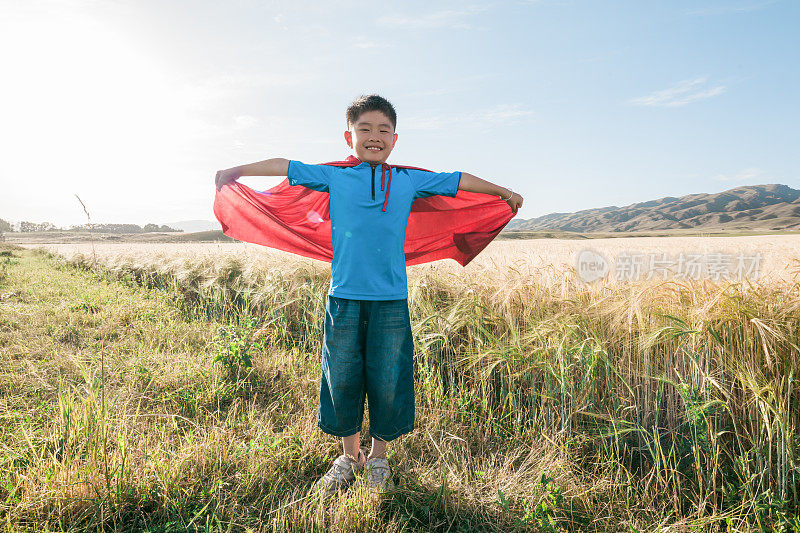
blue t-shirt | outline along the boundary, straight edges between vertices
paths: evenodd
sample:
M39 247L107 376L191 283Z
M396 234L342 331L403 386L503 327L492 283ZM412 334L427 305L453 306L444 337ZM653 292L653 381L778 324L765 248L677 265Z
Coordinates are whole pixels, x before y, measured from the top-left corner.
M435 195L456 196L461 176L461 172L437 173L411 169L391 168L391 184L388 188L389 170L385 171L385 185L381 190L382 172L381 164L374 167L365 162L353 167L337 167L326 165L312 165L290 160L287 174L289 185L300 185L330 194L330 210L333 254L329 295L348 299L381 300L405 299L408 295L404 247L407 223L413 199ZM383 210L388 191L388 200Z

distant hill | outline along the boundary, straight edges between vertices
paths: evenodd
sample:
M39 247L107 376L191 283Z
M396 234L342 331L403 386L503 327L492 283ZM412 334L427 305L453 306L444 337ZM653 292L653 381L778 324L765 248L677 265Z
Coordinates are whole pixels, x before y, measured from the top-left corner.
M722 231L753 231L800 230L800 192L785 185L770 184L766 185L744 186L713 194L695 194L678 197L667 197L620 207L614 206L584 210L571 213L554 213L526 220L514 219L507 225L506 230L517 231L559 231L585 233L645 232L679 230Z
M201 242L238 242L233 239L224 235L221 230L212 230L210 231L188 233L182 232L160 232L119 234L57 231L44 232L6 233L2 235L5 242L21 244L69 243L89 242L94 241L101 242L170 243Z
M170 222L165 224L165 225L187 233L206 232L204 231L221 230L220 225L217 221L201 220L185 220L187 221Z

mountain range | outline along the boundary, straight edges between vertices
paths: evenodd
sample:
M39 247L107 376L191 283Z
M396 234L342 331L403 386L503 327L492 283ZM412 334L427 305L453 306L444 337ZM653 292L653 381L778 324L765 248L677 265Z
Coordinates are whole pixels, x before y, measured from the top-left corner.
M191 233L202 232L221 229L218 221L200 220L186 220L184 221L172 222L165 224L168 226L187 233Z
M549 231L589 233L645 232L679 230L722 231L754 231L800 230L800 191L779 183L765 185L743 186L722 192L709 194L692 194L679 197L667 197L620 207L616 206L588 209L570 213L553 213L530 219L514 219L506 226L505 231Z

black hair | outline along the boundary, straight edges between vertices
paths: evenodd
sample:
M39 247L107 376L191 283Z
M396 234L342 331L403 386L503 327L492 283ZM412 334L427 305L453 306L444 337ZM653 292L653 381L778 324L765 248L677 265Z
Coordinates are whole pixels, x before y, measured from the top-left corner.
M370 111L379 111L385 114L390 120L394 129L396 129L397 118L395 109L389 101L378 95L373 94L371 95L362 95L353 101L346 111L346 118L348 130L357 120L361 114Z

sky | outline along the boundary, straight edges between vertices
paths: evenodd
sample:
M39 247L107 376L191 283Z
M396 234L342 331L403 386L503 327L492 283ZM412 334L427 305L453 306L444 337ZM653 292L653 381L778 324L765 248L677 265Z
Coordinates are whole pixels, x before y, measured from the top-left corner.
M518 219L701 192L717 192L742 185L781 183L800 189L800 3L793 0L597 1L592 0L339 2L229 0L225 2L193 0L0 0L0 60L4 73L0 88L0 219L51 222L62 227L87 221L76 194L84 201L94 222L146 224L195 219L212 220L215 171L276 156L312 163L343 159L350 153L343 139L345 107L358 95L376 93L389 98L398 112L398 142L388 161L443 171L465 171L519 192L525 198ZM281 182L281 178L242 178L259 191Z

